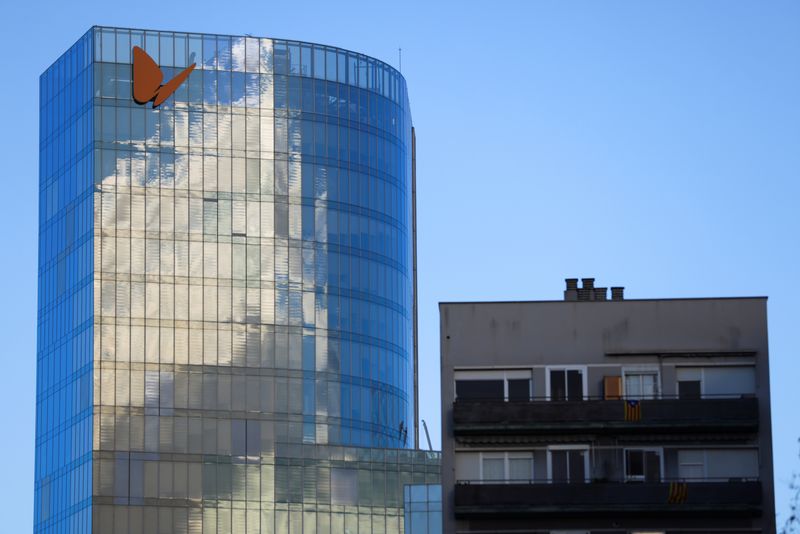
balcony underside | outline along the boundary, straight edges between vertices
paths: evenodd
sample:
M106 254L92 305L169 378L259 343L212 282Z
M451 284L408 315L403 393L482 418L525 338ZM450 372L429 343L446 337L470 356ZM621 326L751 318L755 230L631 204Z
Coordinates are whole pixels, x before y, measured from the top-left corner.
M654 483L518 484L457 484L455 488L455 512L458 517L545 515L549 516L568 515L618 516L627 515L643 516L664 515L703 516L719 514L742 516L756 516L761 514L761 484L757 481L736 481L732 482L703 482L678 484Z
M672 434L677 433L756 432L758 428L758 402L756 398L737 398L733 399L696 399L692 400L672 399L646 400L640 401L637 414L626 416L625 401L617 400L496 402L456 401L453 406L454 432L456 436L499 435L552 434L574 433L613 434L657 433L662 431Z

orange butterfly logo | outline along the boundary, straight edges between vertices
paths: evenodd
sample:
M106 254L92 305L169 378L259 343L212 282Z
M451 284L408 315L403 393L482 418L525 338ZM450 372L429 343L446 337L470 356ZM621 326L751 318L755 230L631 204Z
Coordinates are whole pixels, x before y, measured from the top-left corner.
M143 104L153 101L153 108L158 106L174 93L180 85L184 82L195 67L195 62L166 83L162 85L164 74L154 60L140 47L134 45L133 50L133 98L136 103Z

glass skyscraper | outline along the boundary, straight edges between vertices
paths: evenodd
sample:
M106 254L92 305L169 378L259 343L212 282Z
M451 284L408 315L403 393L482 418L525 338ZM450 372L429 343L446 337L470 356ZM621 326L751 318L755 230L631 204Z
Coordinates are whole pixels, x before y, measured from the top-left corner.
M336 48L285 40L94 27L40 76L40 170L35 531L97 533L394 533L406 528L408 497L439 481L439 454L415 450L416 410L413 130L405 81L393 67L366 56ZM194 62L197 68L158 108L132 99L132 47L139 46L160 66L166 81ZM435 526L442 507L437 497L420 509Z

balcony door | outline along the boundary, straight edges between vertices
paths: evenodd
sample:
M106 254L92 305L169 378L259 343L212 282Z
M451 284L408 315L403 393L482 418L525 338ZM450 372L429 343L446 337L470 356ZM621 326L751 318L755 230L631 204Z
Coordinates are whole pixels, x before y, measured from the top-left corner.
M660 482L662 477L663 464L662 459L663 457L662 450L658 448L650 449L624 449L625 461L625 480L628 482Z
M552 483L584 483L588 481L589 473L589 450L587 446L576 447L562 446L548 448L548 477Z
M548 399L556 401L582 401L586 396L586 367L560 367L560 368L547 368L547 381Z

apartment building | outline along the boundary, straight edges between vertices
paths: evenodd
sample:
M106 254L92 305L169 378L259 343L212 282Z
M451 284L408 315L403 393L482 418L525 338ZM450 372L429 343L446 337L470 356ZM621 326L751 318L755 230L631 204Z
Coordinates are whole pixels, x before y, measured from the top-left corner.
M771 439L766 298L625 299L623 288L595 288L594 279L568 279L563 301L441 303L442 472L444 532L514 532L564 534L770 533L775 531Z

